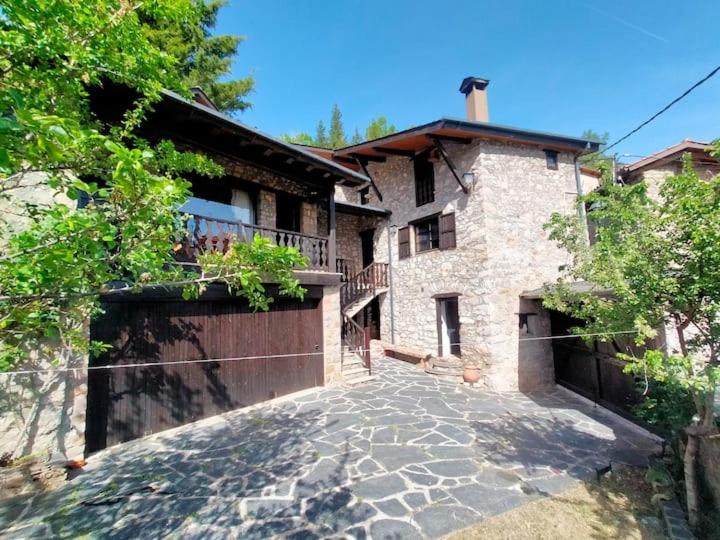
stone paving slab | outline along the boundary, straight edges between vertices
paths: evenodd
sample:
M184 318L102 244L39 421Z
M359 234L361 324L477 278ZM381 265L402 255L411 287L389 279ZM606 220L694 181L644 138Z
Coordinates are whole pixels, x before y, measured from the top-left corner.
M439 380L395 359L376 359L376 379L360 386L314 390L299 397L263 407L236 412L109 449L92 456L84 473L51 494L5 501L0 507L1 538L73 538L84 535L94 538L306 538L436 538L542 497L552 496L593 475L611 461L640 464L657 449L654 441L585 402L560 391L533 395L486 392Z

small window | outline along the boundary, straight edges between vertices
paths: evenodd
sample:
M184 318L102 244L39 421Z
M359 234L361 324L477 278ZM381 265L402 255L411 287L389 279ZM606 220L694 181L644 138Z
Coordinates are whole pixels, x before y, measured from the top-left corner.
M421 206L434 201L434 172L433 163L427 159L417 158L414 161L415 188L416 194L416 206Z
M422 252L440 248L439 216L433 216L433 217L414 223L415 235L415 240L416 252Z
M410 242L409 227L406 226L399 229L398 232L398 245L399 259L403 259L407 258L411 255L410 246Z
M558 170L558 152L551 150L544 150L546 158L546 164L548 169L554 170Z
M360 204L363 205L367 205L369 202L369 187L366 187L359 190L360 200Z

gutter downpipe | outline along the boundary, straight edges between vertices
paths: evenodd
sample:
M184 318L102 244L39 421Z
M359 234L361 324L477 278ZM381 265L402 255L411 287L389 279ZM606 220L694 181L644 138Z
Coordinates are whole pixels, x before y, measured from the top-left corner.
M395 327L394 304L393 270L392 257L392 248L391 227L389 223L386 226L388 241L388 278L389 290L390 312L391 343L395 345Z
M579 161L578 160L578 155L574 155L574 162L575 176L577 196L579 198L584 195ZM578 204L578 213L581 224L585 233L585 241L589 246L589 235L587 227L587 218L584 204Z

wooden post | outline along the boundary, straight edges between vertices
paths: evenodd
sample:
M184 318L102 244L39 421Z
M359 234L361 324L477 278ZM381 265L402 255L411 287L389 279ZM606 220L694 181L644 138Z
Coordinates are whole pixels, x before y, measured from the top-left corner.
M329 196L329 225L328 248L328 264L329 266L328 271L333 273L337 271L336 264L336 212L334 195L334 191L332 191Z

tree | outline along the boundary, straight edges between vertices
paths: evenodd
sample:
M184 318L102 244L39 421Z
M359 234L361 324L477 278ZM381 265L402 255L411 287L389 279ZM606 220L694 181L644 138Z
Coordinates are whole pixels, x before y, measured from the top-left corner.
M358 129L356 127L352 137L351 142L352 145L360 144L363 140Z
M586 228L574 217L555 214L549 223L550 237L571 253L573 260L566 275L545 299L545 305L585 320L588 324L579 332L600 334L603 339L610 340L614 332L635 330L637 345L643 345L656 336L658 327L671 328L676 335L680 350L678 354L666 354L658 350L646 350L642 356L619 355L628 362L626 370L655 381L671 383L672 388L685 392L695 406L697 422L685 428L687 443L684 459L688 509L692 525L698 522L698 502L695 466L698 436L717 432L713 403L720 370L720 182L720 175L705 182L697 176L690 159L686 156L681 174L667 178L661 186L659 200L650 199L645 182L624 187L608 182L598 192L582 197L580 204L589 203L594 209L587 218L598 226L597 240L591 245L586 244ZM612 297L600 297L587 293L573 293L565 282L577 280L587 281L612 290ZM715 143L714 154L720 156L720 144Z
M365 136L365 140L374 140L394 133L397 131L395 126L388 123L386 117L381 116L372 120L366 129Z
M246 38L235 35L213 35L219 10L227 4L227 0L193 0L194 18L170 18L158 15L151 10L140 13L143 33L152 45L178 59L177 68L181 77L183 86L187 89L196 86L201 87L219 109L227 113L242 111L252 105L246 98L254 89L254 80L252 76L236 79L227 79L231 72L232 63L240 45Z
M159 99L162 87L183 88L176 59L154 46L145 34L141 21L151 18L161 26L180 19L191 26L199 24L205 12L190 0L157 0L148 3L96 0L90 10L85 3L71 0L4 0L0 1L0 268L0 370L6 370L28 359L32 350L51 355L61 364L64 356L55 351L97 351L105 345L87 342L85 330L89 318L100 310L100 294L139 290L156 285L181 287L186 297L197 296L211 282L223 282L233 293L245 297L255 309L266 309L272 300L265 296L260 277L267 274L279 282L283 294L302 297L303 291L291 273L294 265L305 262L296 250L276 247L260 237L248 245L233 243L227 255L209 253L199 257L200 272L189 271L177 263L172 253L188 234L179 208L188 197L190 184L181 177L189 171L210 177L222 174L222 168L201 155L180 152L167 140L153 146L132 134L148 109ZM134 88L140 96L119 124L105 129L91 114L88 91L110 81ZM71 209L67 202L75 200L85 193L90 202L81 209ZM44 200L29 201L27 194L48 193Z
M324 123L321 119L317 125L316 130L316 134L314 142L315 146L323 148L327 148L329 144L329 140L326 134L326 131Z
M329 135L329 146L334 149L341 148L348 145L346 136L345 135L342 120L342 115L337 104L335 104L332 110Z
M604 153L603 147L606 146L609 139L609 133L606 132L602 134L596 132L591 129L587 129L582 134L580 138L600 143L599 150L585 155L580 158L581 164L597 170L607 169L609 163L613 158Z
M309 133L305 132L298 132L300 133L290 134L285 133L280 135L280 139L284 141L289 143L310 146L317 146L313 137Z

